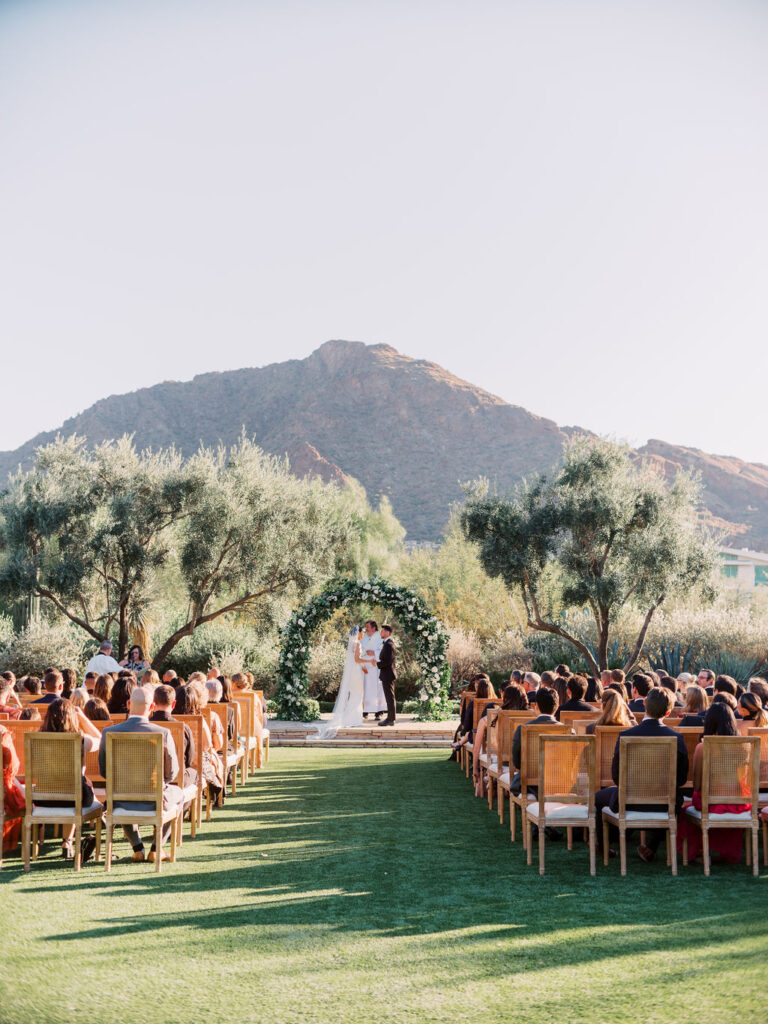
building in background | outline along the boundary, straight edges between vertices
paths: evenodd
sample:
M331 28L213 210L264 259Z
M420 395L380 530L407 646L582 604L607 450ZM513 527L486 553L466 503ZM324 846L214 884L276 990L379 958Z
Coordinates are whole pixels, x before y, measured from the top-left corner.
M717 550L721 561L721 574L724 579L725 585L743 590L748 590L768 585L768 553L749 550L722 547Z

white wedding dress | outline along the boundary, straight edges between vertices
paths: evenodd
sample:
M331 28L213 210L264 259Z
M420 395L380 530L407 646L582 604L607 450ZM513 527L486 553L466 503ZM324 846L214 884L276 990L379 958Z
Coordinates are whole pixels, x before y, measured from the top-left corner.
M331 720L320 727L317 734L310 738L316 740L333 738L339 729L363 725L363 698L364 690L362 666L354 660L358 642L357 630L354 629L350 636L342 677Z

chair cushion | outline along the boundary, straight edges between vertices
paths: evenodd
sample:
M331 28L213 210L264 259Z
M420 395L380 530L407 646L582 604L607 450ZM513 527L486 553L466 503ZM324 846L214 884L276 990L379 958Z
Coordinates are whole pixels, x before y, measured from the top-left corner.
M510 773L509 768L499 775L498 780L499 784L505 787L508 787L510 783Z
M75 807L41 807L33 805L32 817L36 819L41 819L59 817L71 817L74 821L75 815ZM97 800L90 805L82 809L83 818L88 817L96 816L102 812L104 806Z
M669 816L661 810L652 812L640 811L627 811L626 816L627 822L639 822L660 821L665 822L669 820ZM608 817L615 821L619 821L619 813L608 808L604 808L602 812L603 816Z
M198 793L198 787L195 785L190 785L183 788L182 792L183 796L183 801L186 802L190 801L196 798Z
M481 764L488 764L488 757L487 753L484 752L480 754L478 759Z
M753 819L751 811L744 811L746 812L734 813L729 812L715 813L710 812L710 820L715 819L719 822L725 821L732 822L749 822ZM691 806L686 809L686 814L693 819L700 822L702 818L702 812Z
M588 819L588 807L584 804L573 804L554 802L545 802L544 807L544 811L545 821L553 820L570 819L582 820L586 822ZM538 818L539 814L539 802L534 802L529 804L526 810L528 815L534 818Z

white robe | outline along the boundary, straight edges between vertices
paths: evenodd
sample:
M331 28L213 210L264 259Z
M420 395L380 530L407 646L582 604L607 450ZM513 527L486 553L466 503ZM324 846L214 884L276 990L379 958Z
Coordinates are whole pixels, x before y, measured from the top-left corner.
M387 707L377 665L368 664L362 666L368 670L364 675L364 686L363 713L376 713L386 711ZM368 657L367 651L373 651L377 662L378 662L383 642L380 634L377 630L372 636L363 635L361 642L361 654L363 658Z

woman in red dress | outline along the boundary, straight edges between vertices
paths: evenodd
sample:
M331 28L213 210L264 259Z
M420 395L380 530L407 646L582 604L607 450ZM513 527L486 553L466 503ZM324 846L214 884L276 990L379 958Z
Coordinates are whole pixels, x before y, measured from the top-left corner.
M25 800L22 792L16 780L16 775L20 766L20 762L16 752L11 734L7 729L0 726L0 740L2 747L3 792L4 814L6 819L3 823L2 852L5 853L15 849L18 845L21 828L21 819L7 820L11 816L23 813L25 809Z

